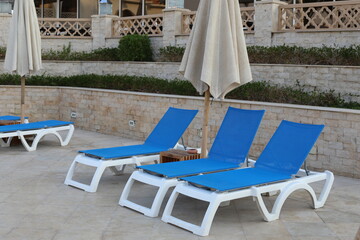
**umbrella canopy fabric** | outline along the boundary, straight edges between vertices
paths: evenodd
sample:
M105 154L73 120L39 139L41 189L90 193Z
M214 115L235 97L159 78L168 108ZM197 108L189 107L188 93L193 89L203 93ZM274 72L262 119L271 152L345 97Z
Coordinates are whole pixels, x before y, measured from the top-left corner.
M39 26L33 0L16 0L14 6L13 15L11 20L10 29L4 66L7 71L15 72L21 76L21 122L24 123L25 101L25 75L35 72L40 69L42 64L41 55L41 42Z
M22 76L32 73L40 69L42 64L41 57L41 42L39 26L33 0L16 0L15 3L11 23L4 66L6 70L17 73Z
M190 81L199 93L202 94L210 87L210 92L213 97L223 99L227 93L239 86L252 80L252 78L244 36L240 8L237 0L201 0L197 11L195 23L189 38L179 71L183 74L186 79Z

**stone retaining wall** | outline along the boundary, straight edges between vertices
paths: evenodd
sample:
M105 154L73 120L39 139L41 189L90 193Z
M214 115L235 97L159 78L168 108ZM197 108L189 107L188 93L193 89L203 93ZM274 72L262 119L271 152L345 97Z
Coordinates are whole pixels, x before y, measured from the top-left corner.
M68 121L74 121L77 128L141 140L143 141L169 106L193 109L202 109L203 99L199 97L192 97L139 93L120 91L59 87L27 87L26 97L27 113L31 121L50 119L58 119ZM220 125L227 108L231 106L246 109L265 109L266 113L254 143L251 150L251 156L257 157L279 124L283 119L305 123L325 124L326 127L320 137L308 158L308 164L311 169L322 170L327 169L332 171L336 174L351 177L360 178L360 111L339 109L282 104L229 100L215 101L211 104L209 144L211 144ZM0 114L19 114L20 88L15 86L0 86ZM200 147L200 139L202 111L200 111L196 118L184 135L185 144L194 147ZM135 128L128 125L129 120L136 120ZM71 112L77 112L77 119L70 118Z
M315 88L324 91L332 90L343 95L347 100L360 101L360 66L325 66L303 65L288 65L266 64L251 64L254 81L268 81L273 84L279 84L283 86L295 86L297 82L301 85L305 85L308 91ZM39 75L68 76L86 74L95 74L104 75L108 74L115 75L125 75L148 76L171 80L176 79L184 79L182 75L178 73L179 63L145 62L94 62L72 61L44 61L42 70L37 73ZM5 72L2 66L4 61L0 61L0 74Z

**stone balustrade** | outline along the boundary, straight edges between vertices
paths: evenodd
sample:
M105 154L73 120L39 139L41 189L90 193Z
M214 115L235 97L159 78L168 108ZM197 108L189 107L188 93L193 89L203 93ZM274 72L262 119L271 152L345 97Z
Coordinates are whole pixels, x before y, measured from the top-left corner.
M332 3L319 3L307 5L301 4L289 5L283 2L275 0L256 1L255 7L249 8L242 8L243 23L245 32L247 45L270 46L286 45L308 47L334 46L343 47L360 44L359 29L359 14L360 3L356 1L348 1ZM57 34L48 33L42 44L43 50L59 50L70 43L74 51L88 51L99 48L118 46L119 40L124 35L136 33L149 33L155 52L162 46L185 46L195 17L190 11L182 8L171 7L163 10L163 15L125 18L109 15L102 16L94 15L91 20L91 27L86 25L82 31L74 37L64 31ZM0 14L0 46L6 46L8 32L11 15L7 14ZM85 38L79 39L77 35L85 34ZM309 8L313 9L314 14L309 13Z

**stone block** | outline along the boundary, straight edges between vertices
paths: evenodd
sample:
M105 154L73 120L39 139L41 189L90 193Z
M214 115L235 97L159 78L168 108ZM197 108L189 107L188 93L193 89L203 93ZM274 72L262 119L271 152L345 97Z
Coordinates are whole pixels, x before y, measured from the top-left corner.
M329 147L330 149L341 150L343 149L343 143L339 142L329 142Z

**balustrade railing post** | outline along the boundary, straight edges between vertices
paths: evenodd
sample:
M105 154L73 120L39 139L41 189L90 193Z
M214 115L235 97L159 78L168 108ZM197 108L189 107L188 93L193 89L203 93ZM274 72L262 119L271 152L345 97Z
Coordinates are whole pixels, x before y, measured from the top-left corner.
M254 37L255 41L255 45L262 46L271 46L272 42L272 33L278 31L278 25L279 19L278 15L279 5L287 5L287 3L282 2L275 0L265 0L267 1L261 0L263 1L257 1L255 5L255 22L256 20Z
M106 47L106 38L108 38L112 37L112 21L115 16L107 15L94 15L91 17L92 21L92 34L93 42L92 47L93 49L102 48Z
M0 46L6 46L7 44L8 39L9 27L12 16L13 15L11 15L7 13L0 13Z
M185 12L189 12L191 11L187 9L177 8L168 8L163 10L164 17L163 18L163 46L174 46L177 44L176 39L176 35L178 35L182 34L182 13Z

